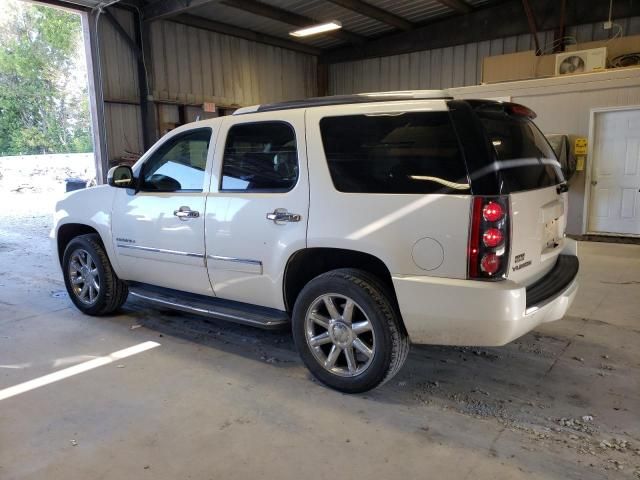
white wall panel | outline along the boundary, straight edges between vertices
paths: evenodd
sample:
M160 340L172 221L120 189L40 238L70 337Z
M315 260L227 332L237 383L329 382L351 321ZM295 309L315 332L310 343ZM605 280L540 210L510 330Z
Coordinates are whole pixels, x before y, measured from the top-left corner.
M479 84L481 80L482 63L485 57L535 49L534 42L531 34L523 34L499 39L413 53L334 64L330 66L329 85L330 94L346 94L370 91L383 91L409 89L434 89L458 87ZM602 23L571 27L567 29L566 35L574 38L578 43L606 39L608 34L602 28ZM614 21L622 27L624 36L640 34L640 17L627 18ZM539 32L540 47L550 52L553 45L553 31Z

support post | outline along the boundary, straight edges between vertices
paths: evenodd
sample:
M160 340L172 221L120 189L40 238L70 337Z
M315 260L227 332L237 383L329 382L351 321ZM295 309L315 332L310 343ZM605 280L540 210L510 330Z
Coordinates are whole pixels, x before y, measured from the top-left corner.
M560 21L559 26L554 32L554 44L553 53L564 52L566 31L565 25L566 21L566 0L561 0Z
M157 139L157 131L155 119L154 106L150 96L147 61L150 57L150 52L149 45L150 37L148 32L149 26L142 23L139 12L126 10L133 15L135 39L131 37L127 31L113 14L110 10L105 9L104 12L105 17L111 24L129 47L136 57L137 61L137 70L139 97L139 102L141 111L140 116L142 129L143 145L143 151L149 149Z
M317 71L317 96L327 96L329 89L329 65L325 63L318 62L316 67Z
M106 131L104 105L102 81L99 51L98 26L100 13L95 11L81 13L82 30L83 34L88 77L88 84L89 104L96 174L97 183L101 184L105 182L109 163L108 148L106 140Z
M138 80L140 95L141 118L144 150L148 150L158 139L159 135L157 121L156 108L150 89L150 79L149 70L151 67L151 49L150 45L151 38L149 30L151 25L143 22L139 15L136 11L134 15L136 38L136 43L142 54L138 61Z
M537 33L537 27L534 14L529 3L529 0L522 0L523 7L525 11L531 35L533 36L535 47L536 55L541 55L539 41Z

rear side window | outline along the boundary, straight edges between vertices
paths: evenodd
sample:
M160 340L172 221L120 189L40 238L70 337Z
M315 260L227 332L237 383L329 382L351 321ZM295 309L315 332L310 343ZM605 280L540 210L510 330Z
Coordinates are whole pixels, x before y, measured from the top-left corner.
M225 146L222 170L221 191L283 192L291 190L296 184L298 177L298 162L295 133L291 125L283 122L258 122L254 123L234 125L229 131Z
M560 165L553 150L547 140L532 121L525 117L510 115L502 111L479 111L478 115L489 141L492 146L496 161L496 166L502 182L502 193L508 193L543 188L556 185L564 181ZM470 174L474 179L474 173Z
M319 122L324 149L330 172L335 188L342 192L411 194L444 193L468 193L469 187L465 164L448 112L409 112L398 114L355 115L324 118Z

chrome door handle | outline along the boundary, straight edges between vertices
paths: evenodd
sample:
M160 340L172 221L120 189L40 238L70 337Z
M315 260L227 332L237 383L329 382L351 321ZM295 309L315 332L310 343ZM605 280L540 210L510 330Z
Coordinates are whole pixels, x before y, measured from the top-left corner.
M197 211L191 210L189 206L183 206L173 212L174 216L178 217L179 219L184 220L192 218L198 218L199 216L199 212Z
M289 213L286 209L282 208L274 209L274 212L266 214L266 218L272 221L277 224L287 222L299 222L301 219L301 215L293 213Z

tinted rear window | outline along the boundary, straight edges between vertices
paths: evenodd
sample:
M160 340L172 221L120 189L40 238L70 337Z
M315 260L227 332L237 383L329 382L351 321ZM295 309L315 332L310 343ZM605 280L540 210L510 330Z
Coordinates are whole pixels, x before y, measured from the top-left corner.
M419 112L415 113L337 116L323 118L320 123L323 145L334 187L341 192L417 194L434 193L469 193L469 187L465 164L448 112Z
M480 111L478 115L492 148L502 184L501 193L507 193L544 188L562 183L564 179L561 169L554 152L546 139L532 121L525 117L509 115L501 111L490 112ZM472 179L483 174L482 172L471 172Z

